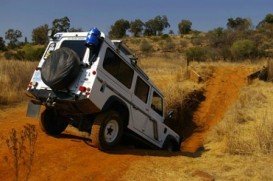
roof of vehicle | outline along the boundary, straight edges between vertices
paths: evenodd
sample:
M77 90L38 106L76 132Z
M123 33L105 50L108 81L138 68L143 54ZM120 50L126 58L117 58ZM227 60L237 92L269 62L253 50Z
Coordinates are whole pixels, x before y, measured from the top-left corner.
M132 65L130 66L136 70L148 83L163 97L165 96L161 93L161 92L149 78L140 67L135 64L132 63L131 59L134 58L135 58L129 48L125 46L123 46L121 47L126 49L125 50L129 52L132 56L128 55L126 55L126 53L122 51L119 55L130 64ZM89 32L61 32L55 34L54 37L58 39L62 37L86 37L88 33ZM119 47L118 45L122 44L122 41L120 40L111 40L107 37L105 35L102 31L101 33L101 38L102 36L109 46L111 46L114 50L119 49Z

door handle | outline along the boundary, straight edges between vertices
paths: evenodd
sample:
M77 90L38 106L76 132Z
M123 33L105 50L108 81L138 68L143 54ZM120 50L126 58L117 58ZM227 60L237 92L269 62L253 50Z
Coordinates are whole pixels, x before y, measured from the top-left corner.
M134 109L138 110L138 109L134 104L133 107Z

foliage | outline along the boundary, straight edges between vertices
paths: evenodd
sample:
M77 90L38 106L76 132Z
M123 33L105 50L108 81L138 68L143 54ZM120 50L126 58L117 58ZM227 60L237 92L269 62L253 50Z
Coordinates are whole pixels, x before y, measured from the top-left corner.
M168 32L169 35L174 35L174 31L173 30L169 30L169 34Z
M32 35L32 40L34 44L46 45L44 44L46 44L48 40L47 33L49 29L48 25L46 24L44 25L42 25L34 29L33 28Z
M228 29L234 30L237 31L235 30L240 30L242 31L250 29L252 24L251 21L251 20L245 18L237 17L236 19L230 18L228 19L227 26Z
M148 36L152 36L153 34L153 36L160 35L162 34L163 30L171 26L169 25L171 24L169 24L167 16L163 15L164 16L157 16L153 19L151 19L146 22L145 21L145 26L144 35Z
M207 57L205 56L207 56L207 52L205 48L201 47L192 47L186 50L186 57L188 61L205 61Z
M35 47L30 45L26 45L23 47L23 51L25 55L24 59L32 61L35 61L40 60L45 50L45 47Z
M189 20L182 20L178 25L179 33L182 34L188 34L191 30L192 22Z
M2 51L6 50L5 42L3 38L4 37L0 37L0 52L2 49Z
M269 13L271 14L267 14L265 18L260 22L259 23L257 27L258 28L260 28L266 25L267 24L272 24L273 26L273 14Z
M66 15L65 17L58 19L54 19L52 23L52 29L54 34L58 32L67 32L69 30L70 26L70 20Z
M5 32L5 39L8 40L9 40L9 47L14 48L18 45L19 45L20 41L19 43L18 38L21 38L22 36L22 32L19 30L9 29L9 30Z
M5 58L8 60L13 60L11 59L20 60L24 60L35 61L39 60L42 56L45 50L45 47L36 47L29 44L26 44L23 48L18 50L15 52L9 51L4 53Z
M257 51L256 52L256 47L253 41L246 39L244 40L239 40L235 42L234 43L231 48L231 52L234 59L242 59L251 58L255 56Z
M126 35L126 31L130 28L130 24L129 21L122 19L117 20L114 24L114 25L111 26L111 31L110 29L109 34L110 38L121 38L125 36Z
M153 50L153 46L146 40L145 39L141 42L140 46L140 50L145 53L149 53Z
M128 31L132 32L135 37L136 37L140 36L143 30L144 24L140 19L137 19L133 21L130 23L130 30Z

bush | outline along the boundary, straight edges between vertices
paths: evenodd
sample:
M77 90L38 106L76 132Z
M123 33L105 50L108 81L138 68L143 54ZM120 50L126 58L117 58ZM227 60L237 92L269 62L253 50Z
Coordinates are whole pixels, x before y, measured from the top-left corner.
M161 38L165 40L165 39L169 39L171 37L167 34L163 34L162 36L161 34Z
M5 52L4 55L5 59L9 60L14 59L14 56L15 54L9 51L7 52Z
M19 60L24 60L25 58L25 52L21 50L18 50L16 54L14 54L14 59Z
M186 57L188 61L205 61L207 57L207 52L205 48L199 47L191 47L193 48L188 48L190 49L186 50Z
M45 48L43 47L36 47L29 45L25 45L23 48L23 50L25 54L25 59L28 60L32 61L39 60L42 56L45 50Z
M231 51L233 58L239 60L237 59L242 59L251 58L255 57L257 50L257 49L253 41L249 40L245 39L247 40L239 40L233 43L233 45L231 47Z
M143 40L140 46L140 50L145 53L148 53L152 51L153 49L152 45L146 40Z
M175 49L175 43L171 40L166 40L164 44L163 45L163 51L167 51L168 52L176 50Z

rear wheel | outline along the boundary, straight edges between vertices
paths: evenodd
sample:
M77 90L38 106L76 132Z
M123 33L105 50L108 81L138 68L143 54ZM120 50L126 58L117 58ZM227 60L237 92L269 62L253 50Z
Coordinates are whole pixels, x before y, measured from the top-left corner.
M95 120L93 126L92 124L91 135L92 145L95 147L99 148L101 150L110 150L116 146L120 142L123 132L123 125L122 120L118 113L114 111L108 111L108 112L98 115Z
M48 134L54 136L56 136L60 134L65 130L68 125L69 122L64 117L60 116L56 110L54 109L47 109L42 112L40 120L40 125L43 131Z
M167 137L164 144L163 149L167 150L169 152L174 152L179 150L179 144L173 139L169 137Z

